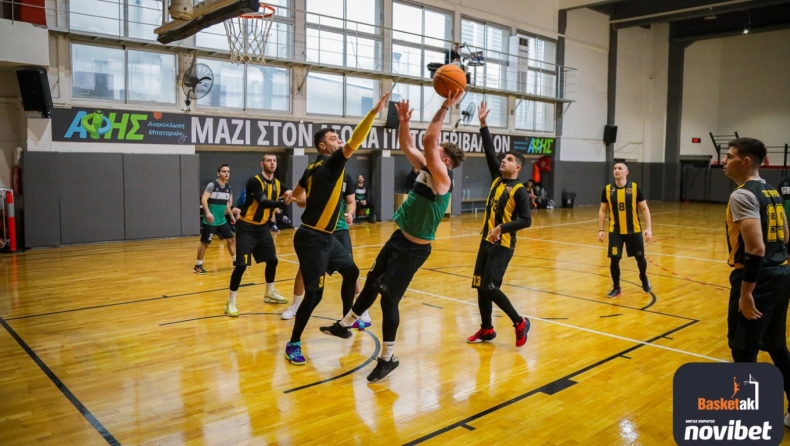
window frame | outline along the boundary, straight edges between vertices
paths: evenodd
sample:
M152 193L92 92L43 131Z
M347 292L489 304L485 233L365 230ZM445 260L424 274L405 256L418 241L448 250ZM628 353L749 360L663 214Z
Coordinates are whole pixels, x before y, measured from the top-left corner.
M69 59L71 74L71 87L70 92L71 100L80 103L84 101L93 103L97 102L111 104L139 104L143 105L147 104L168 105L177 106L179 98L178 71L178 59L177 54L168 51L158 50L148 50L147 47L130 47L125 45L120 46L98 43L88 42L80 40L69 40ZM123 56L124 90L123 99L110 99L86 97L79 97L74 95L74 45L86 47L105 48L123 51ZM176 75L174 82L174 87L175 93L173 102L147 101L129 100L129 51L162 54L173 56L173 68Z
M473 76L473 85L485 88L494 88L498 90L507 91L508 79L508 68L510 63L509 46L510 39L513 35L513 28L493 22L478 19L465 15L461 15L461 35L463 35L464 21L475 23L483 26L484 46L482 50L485 56L485 65L483 65L482 82L478 82L477 76ZM488 48L488 28L490 27L507 32L507 36L503 41L503 48L499 49L492 49ZM488 68L489 64L497 65L501 74L499 80L499 84L496 88L488 86ZM488 55L490 51L500 54L502 58L493 58ZM469 71L475 74L478 67L468 67Z
M424 43L427 39L434 40L440 40L433 37L426 37L425 32L425 12L428 11L449 16L449 22L451 25L449 32L449 40L445 39L450 44L454 37L455 15L454 11L408 1L398 0L391 1L390 27L393 31L390 41L390 55L394 54L394 45L398 45L413 48L419 49L421 56L420 70L421 74L420 79L431 79L427 69L426 50L445 54L451 48L442 48ZM395 2L411 7L421 9L421 42L419 44L405 40L400 40L395 37L394 22L395 18L394 7ZM394 67L394 61L390 59L390 70L392 74L398 74L393 71Z
M348 77L360 79L370 80L374 82L374 90L377 88L379 92L373 91L373 104L375 104L378 98L380 98L382 87L381 79L377 79L365 77L334 73L329 71L312 70L308 74L305 83L305 116L312 116L328 117L341 118L358 118L364 116L364 110L362 115L350 115L347 113L348 105ZM311 74L321 74L342 77L342 89L343 93L341 109L341 114L312 113L308 111L308 101L307 90L309 90L308 81Z
M312 29L319 33L323 31L340 34L343 36L342 47L341 51L343 64L339 65L326 64L329 66L339 66L345 68L364 70L369 71L349 65L349 38L360 38L373 40L375 45L374 52L374 59L373 63L374 67L383 67L383 55L384 35L382 22L383 10L385 0L372 0L376 2L378 13L374 24L363 24L361 25L371 27L378 31L377 33L371 33L358 31L353 29L349 29L348 24L349 21L360 23L347 18L348 4L348 0L342 0L343 4L343 12L342 17L332 19L343 22L343 27L338 27L309 21L307 18L311 14L319 17L332 17L330 16L325 16L320 13L308 11L305 1L304 22L305 45L304 52L304 61L322 65L320 61L311 61L307 60L307 56L308 52L315 49L307 48L307 42L308 30ZM344 92L345 90L345 80L344 82Z
M218 105L200 104L197 99L195 103L199 109L214 110L226 110L260 112L264 112L268 114L292 114L293 110L293 70L289 67L274 66L276 68L286 70L289 75L285 77L288 79L288 110L277 110L261 108L250 108L248 104L248 71L250 64L240 64L243 66L242 87L242 108ZM202 56L197 58L197 64L202 60L208 60L217 61L223 63L230 63L229 59L221 59L214 57L208 57ZM218 85L216 82L212 88Z

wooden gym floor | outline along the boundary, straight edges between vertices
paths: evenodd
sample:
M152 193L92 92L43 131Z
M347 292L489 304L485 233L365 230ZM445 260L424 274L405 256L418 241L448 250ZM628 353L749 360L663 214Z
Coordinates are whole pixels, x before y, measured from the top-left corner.
M239 319L222 316L232 264L223 242L214 241L205 258L206 276L192 275L198 237L39 249L0 258L0 444L355 444L672 444L672 378L678 367L687 362L730 360L726 339L727 274L723 205L652 203L655 239L646 248L653 294L642 292L634 260L623 259L623 296L606 299L610 283L605 247L597 242L597 206L537 212L532 228L522 232L503 287L519 311L533 318L528 345L516 350L511 323L496 309L494 322L499 335L493 343L470 345L464 340L479 327L475 291L469 288L483 214L444 220L430 258L416 276L401 305L402 320L395 349L402 365L381 383L368 384L365 378L380 347L380 308L372 307L373 328L346 341L321 334L317 327L340 317L339 278L328 279L325 295L303 337L307 366L289 366L282 355L293 324L278 317L287 305L263 304L263 266L248 268L238 297ZM364 275L393 229L392 223L362 224L351 228L356 260ZM280 257L276 290L289 297L296 268L290 230L275 235Z

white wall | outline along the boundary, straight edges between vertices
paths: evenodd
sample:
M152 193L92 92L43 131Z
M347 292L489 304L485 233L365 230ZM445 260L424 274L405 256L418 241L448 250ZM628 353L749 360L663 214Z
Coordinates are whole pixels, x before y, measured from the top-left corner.
M697 41L686 49L685 53L681 134L681 155L711 155L715 158L716 154L709 136L709 132L717 133L718 125L720 80L721 76L722 39ZM701 143L695 144L691 142L693 137L698 137L702 139Z
M644 50L650 47L651 41L651 31L637 27L625 29L618 31L616 94L615 105L615 123L618 127L617 141L614 145L614 157L642 162L644 158L646 117L650 100L649 91L650 51Z
M660 24L651 26L650 53L650 59L647 90L649 95L648 99L645 132L645 151L644 162L651 162L658 163L663 162L666 143L666 125L668 81L669 33L669 24Z
M563 119L562 148L560 152L560 161L605 161L605 146L603 142L603 129L607 119L608 40L609 42L609 31L608 16L586 9L570 10L567 15L568 21L566 33L565 64L578 70L576 102L571 104Z
M760 139L768 146L776 146L790 143L790 30L776 32L746 35L722 39L722 54L719 97L718 131L728 133L738 130L739 136L748 136Z
M681 155L716 155L707 132L712 131L716 134L732 134L736 131L742 136L748 136L760 139L768 146L783 146L790 141L790 37L790 30L744 35L694 43L685 52L683 110L681 132ZM702 144L691 144L691 138L697 136L703 138ZM781 162L780 154L775 156L771 163Z

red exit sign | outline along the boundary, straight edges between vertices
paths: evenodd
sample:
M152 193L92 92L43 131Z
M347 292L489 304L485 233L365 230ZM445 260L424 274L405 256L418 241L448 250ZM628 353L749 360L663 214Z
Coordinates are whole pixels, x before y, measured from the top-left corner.
M693 137L692 139L692 143L701 143L701 138L697 137Z

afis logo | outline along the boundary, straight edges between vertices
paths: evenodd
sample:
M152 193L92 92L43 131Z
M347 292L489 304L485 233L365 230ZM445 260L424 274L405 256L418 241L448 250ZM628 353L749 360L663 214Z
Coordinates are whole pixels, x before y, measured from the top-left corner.
M111 112L105 116L102 110L96 110L91 113L84 111L79 111L74 118L64 136L67 140L75 138L84 139L88 138L96 140L101 138L108 139L138 141L143 140L144 135L139 133L140 125L140 121L148 120L148 115L139 113L119 113Z
M784 434L783 419L784 412L783 408L784 398L782 374L772 364L760 363L705 363L701 364L686 364L680 367L674 376L673 431L675 441L681 445L714 442L718 444L765 444L776 445L780 443Z

